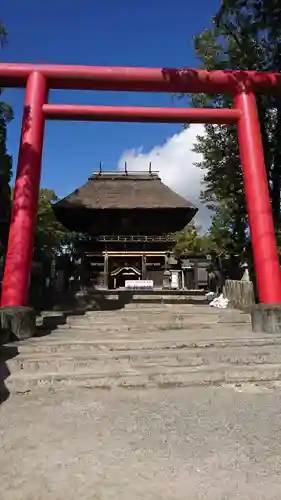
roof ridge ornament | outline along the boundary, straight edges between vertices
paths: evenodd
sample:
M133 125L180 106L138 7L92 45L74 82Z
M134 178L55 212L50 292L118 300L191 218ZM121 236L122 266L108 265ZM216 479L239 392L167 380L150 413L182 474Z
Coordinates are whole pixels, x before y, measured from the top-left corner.
M96 177L97 176L102 176L106 175L113 176L111 175L123 177L125 173L125 175L128 176L136 176L148 174L150 176L155 177L159 177L159 170L152 171L152 162L150 161L149 163L148 170L135 170L129 171L127 161L124 162L124 171L120 170L111 170L113 171L105 170L103 168L103 163L101 160L99 163L99 169L95 171L94 170L88 179L90 180Z

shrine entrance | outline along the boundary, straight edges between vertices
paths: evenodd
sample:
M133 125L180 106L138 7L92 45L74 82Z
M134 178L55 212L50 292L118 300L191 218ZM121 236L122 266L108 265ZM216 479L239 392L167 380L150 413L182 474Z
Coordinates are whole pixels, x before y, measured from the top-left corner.
M71 66L0 63L0 87L11 87L26 88L26 92L12 215L6 259L1 301L1 306L26 306L33 251L34 232L37 214L45 120L74 120L173 123L198 123L237 124L238 135L253 254L260 302L266 304L281 304L281 276L273 223L265 164L257 110L256 97L258 93L275 92L281 89L281 75L276 73L261 73L254 71L216 71L187 69L105 67ZM233 96L233 109L192 109L170 108L70 105L48 104L48 93L50 89L156 92L229 94Z
M110 278L111 278L112 288L116 289L117 288L124 288L125 286L125 282L128 280L139 280L141 277L141 272L137 269L132 267L126 266L124 266L112 272Z

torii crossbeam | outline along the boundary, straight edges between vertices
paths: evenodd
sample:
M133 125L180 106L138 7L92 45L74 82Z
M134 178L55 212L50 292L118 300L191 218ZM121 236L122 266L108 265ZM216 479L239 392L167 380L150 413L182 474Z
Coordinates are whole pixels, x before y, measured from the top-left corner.
M240 151L251 238L260 302L266 304L281 304L281 277L262 145L255 93L281 92L281 75L276 73L261 73L253 71L212 71L192 69L185 69L72 66L31 64L0 64L0 87L27 87L24 108L14 198L1 300L1 306L25 306L27 301L31 266L41 173L41 163L44 135L45 119L108 121L191 123L202 123L237 124ZM234 109L186 109L98 106L64 105L48 104L48 93L49 89L64 89L167 92L175 93L210 93L231 94L234 98Z

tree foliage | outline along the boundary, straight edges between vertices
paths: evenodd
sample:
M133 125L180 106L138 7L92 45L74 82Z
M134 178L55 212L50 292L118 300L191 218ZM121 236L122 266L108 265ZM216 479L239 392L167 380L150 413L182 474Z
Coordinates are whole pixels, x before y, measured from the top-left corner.
M10 106L0 100L0 257L2 258L6 250L8 235L8 231L10 215L10 189L9 185L12 175L12 157L8 154L7 147L7 124L12 120L13 116L12 110ZM7 41L7 32L2 22L0 20L0 45L3 46ZM2 89L0 89L0 96L2 93Z
M11 107L6 103L0 100L0 174L4 176L7 181L10 182L12 175L12 157L8 154L6 145L7 141L7 125L13 118L13 113ZM7 41L7 32L2 22L0 20L0 45L3 46ZM0 89L0 94L2 94L3 89Z
M176 243L173 249L174 256L178 259L192 255L201 254L206 254L211 252L213 248L212 243L208 235L201 235L198 229L195 224L188 224L184 229L176 233L175 232Z
M54 190L42 188L40 189L39 198L37 219L35 235L34 250L34 258L37 260L41 260L46 258L50 258L56 254L60 253L63 247L71 244L72 238L72 234L64 228L56 218L53 210L52 205L57 202L59 199Z
M65 229L56 218L52 207L59 199L54 190L45 188L41 188L39 192L38 208L35 231L34 242L34 261L43 261L51 259L54 256L60 254L62 250L72 245L72 243L75 239L74 234ZM13 201L14 188L11 189L11 197Z
M0 42L1 46L3 46L7 43L7 39L8 35L7 31L1 19L0 20Z
M220 8L214 17L212 26L195 37L194 42L196 53L203 69L243 69L281 72L281 4L279 0L223 0ZM204 187L201 198L214 212L210 233L211 239L220 247L226 248L227 252L242 254L248 242L248 224L243 185L243 180L235 126L205 125L205 136L199 137L194 150L204 156L197 166L204 170ZM280 144L281 134L281 103L278 96L258 96L258 109L273 212L276 230L280 232L280 190L281 156ZM233 105L230 96L197 95L192 98L194 106L203 107L229 107Z

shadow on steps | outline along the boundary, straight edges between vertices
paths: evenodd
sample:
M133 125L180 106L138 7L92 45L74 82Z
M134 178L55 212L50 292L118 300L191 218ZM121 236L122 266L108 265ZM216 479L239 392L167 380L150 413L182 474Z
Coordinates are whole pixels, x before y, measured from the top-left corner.
M6 362L11 359L15 358L19 354L19 350L16 346L4 345L0 345L0 404L6 401L9 397L10 393L5 383L6 379L10 376L10 372Z

